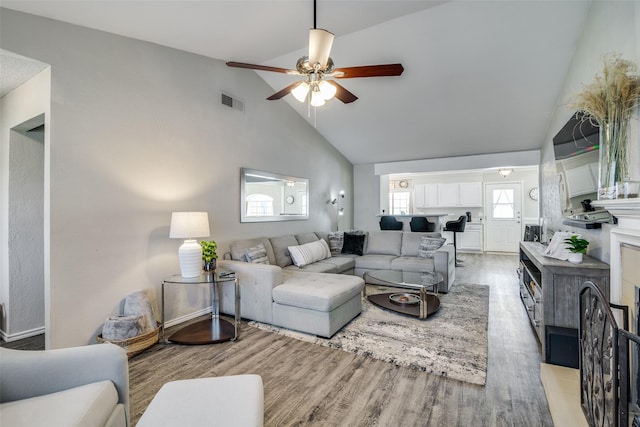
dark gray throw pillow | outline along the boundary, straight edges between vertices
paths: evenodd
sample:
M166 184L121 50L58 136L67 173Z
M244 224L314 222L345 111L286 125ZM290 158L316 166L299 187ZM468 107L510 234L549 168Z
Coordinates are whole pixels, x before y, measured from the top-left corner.
M359 234L345 233L343 245L341 253L348 254L363 255L363 251L365 236L364 234Z

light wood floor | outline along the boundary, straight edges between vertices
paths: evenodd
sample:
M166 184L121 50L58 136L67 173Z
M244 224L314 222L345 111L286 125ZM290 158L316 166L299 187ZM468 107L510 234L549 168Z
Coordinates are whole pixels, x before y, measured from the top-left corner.
M248 373L256 373L263 377L265 398L265 426L509 426L554 426L540 379L540 349L519 299L516 273L517 256L460 254L465 266L456 268L457 281L484 284L491 286L490 297L488 371L486 386L478 386L395 366L390 364L272 334L243 325L240 340L211 346L157 345L130 360L131 417L134 425L162 383L178 379Z

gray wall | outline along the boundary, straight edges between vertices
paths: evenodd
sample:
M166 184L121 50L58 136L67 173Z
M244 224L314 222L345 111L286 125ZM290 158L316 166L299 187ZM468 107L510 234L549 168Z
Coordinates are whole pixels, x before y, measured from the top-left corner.
M630 60L640 65L640 2L635 2L594 2L590 11L584 32L571 63L556 110L551 118L549 131L542 145L540 174L541 188L541 215L548 226L553 230L575 231L582 234L584 238L590 241L589 254L605 262L609 263L609 233L612 226L607 225L599 230L588 230L575 228L562 224L562 219L552 139L574 112L568 108L571 98L581 91L584 85L590 84L594 79L595 75L602 72L602 56L610 51L620 53L624 59ZM638 133L638 120L632 120L630 139L630 167L633 179L640 179L640 164L638 155L640 140Z
M224 62L144 42L3 9L0 22L1 48L51 64L50 189L50 253L44 255L50 259L49 314L47 320L47 345L53 348L90 343L107 316L118 314L122 298L128 293L150 287L158 296L161 280L178 271L177 250L181 242L167 238L171 211L198 210L209 211L212 235L224 253L231 239L336 228L335 209L326 202L341 190L346 190L344 228L352 225L353 166L284 102L269 102L264 99L273 92L254 72L227 68ZM310 178L310 219L306 221L241 224L239 206L239 168L246 167ZM168 296L168 319L186 315L207 306L201 292L183 292L176 290ZM244 101L245 113L220 105L222 91Z

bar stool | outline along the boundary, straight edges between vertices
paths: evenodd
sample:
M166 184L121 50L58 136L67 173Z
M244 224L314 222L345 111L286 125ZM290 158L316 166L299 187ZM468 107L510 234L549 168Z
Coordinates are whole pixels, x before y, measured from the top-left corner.
M383 230L402 230L403 226L402 222L397 220L394 216L382 216L379 223L380 225L380 229Z
M435 223L431 222L425 217L412 217L410 221L410 227L412 232L431 232L435 231Z
M462 266L461 261L457 259L457 241L456 237L458 232L464 232L466 224L467 217L463 215L456 220L446 222L445 226L444 231L449 231L453 233L453 240L454 252L455 266Z

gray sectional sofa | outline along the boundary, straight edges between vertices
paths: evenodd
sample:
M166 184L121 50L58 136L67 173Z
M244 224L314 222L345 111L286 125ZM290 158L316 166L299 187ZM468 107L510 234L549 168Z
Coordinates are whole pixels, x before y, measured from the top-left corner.
M230 251L219 263L219 268L235 271L240 283L242 317L261 322L326 337L330 337L361 312L361 292L364 286L363 275L367 271L385 269L412 271L437 271L445 277L438 290L445 294L455 279L455 264L453 247L446 245L435 251L432 258L418 257L418 248L423 236L440 237L440 233L419 233L395 231L350 232L339 245L339 234L323 232L257 238L233 241L230 245ZM221 296L222 312L234 315L234 297L231 288L224 288ZM295 265L289 248L303 248L302 252L308 256L308 263ZM342 253L344 245L357 234L363 246L355 249L347 244L349 253Z

